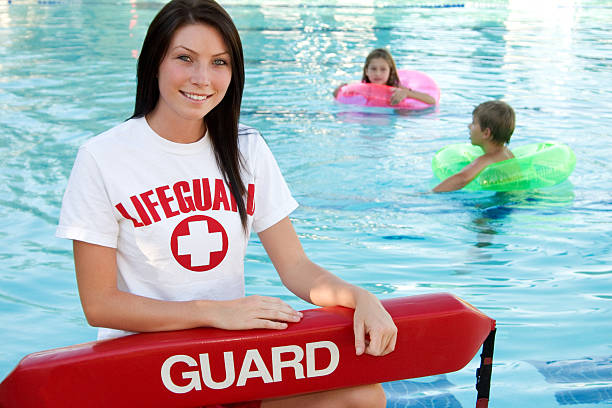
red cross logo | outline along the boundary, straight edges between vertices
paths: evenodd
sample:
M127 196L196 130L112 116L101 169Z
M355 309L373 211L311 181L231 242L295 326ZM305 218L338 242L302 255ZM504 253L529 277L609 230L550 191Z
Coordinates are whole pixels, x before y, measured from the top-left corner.
M192 271L199 272L207 271L214 268L220 264L224 259L228 249L228 236L222 225L214 219L210 217L202 215L195 215L185 219L178 224L173 233L171 239L171 250L176 261L183 267Z

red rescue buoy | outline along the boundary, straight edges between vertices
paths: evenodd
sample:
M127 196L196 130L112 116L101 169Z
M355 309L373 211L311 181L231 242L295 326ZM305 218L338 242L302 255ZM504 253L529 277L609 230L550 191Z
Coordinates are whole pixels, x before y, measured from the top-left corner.
M303 320L281 331L269 330L229 331L210 328L203 328L179 331L138 334L115 339L88 343L34 353L25 357L0 385L0 408L131 407L195 407L204 405L269 398L350 386L434 375L459 370L468 364L495 327L494 321L469 304L452 295L442 293L384 300L383 304L399 327L395 352L383 357L355 356L352 309L339 307L321 308L303 311Z

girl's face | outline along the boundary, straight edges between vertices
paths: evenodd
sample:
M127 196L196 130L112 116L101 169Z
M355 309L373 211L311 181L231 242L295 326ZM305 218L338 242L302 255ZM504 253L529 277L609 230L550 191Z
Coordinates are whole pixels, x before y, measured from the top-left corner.
M176 31L170 43L168 50L159 67L158 74L158 81L160 97L153 114L159 119L171 124L180 121L200 121L216 106L221 102L230 84L232 75L230 54L220 33L213 27L199 23L183 26Z
M366 68L366 75L371 83L378 84L386 84L389 78L390 72L390 67L388 63L382 58L373 58L370 62Z

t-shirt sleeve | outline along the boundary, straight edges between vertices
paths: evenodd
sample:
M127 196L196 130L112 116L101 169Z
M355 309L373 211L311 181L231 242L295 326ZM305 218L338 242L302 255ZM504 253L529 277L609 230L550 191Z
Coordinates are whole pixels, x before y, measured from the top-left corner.
M262 137L258 135L258 143L256 151L255 170L255 204L253 224L253 230L257 233L261 232L279 222L297 208L298 204L292 195L283 177L279 167L272 153Z
M118 221L115 217L112 205L109 199L101 172L94 158L85 147L80 147L63 198L58 227L56 231L56 237L82 241L99 245L116 248L119 229Z

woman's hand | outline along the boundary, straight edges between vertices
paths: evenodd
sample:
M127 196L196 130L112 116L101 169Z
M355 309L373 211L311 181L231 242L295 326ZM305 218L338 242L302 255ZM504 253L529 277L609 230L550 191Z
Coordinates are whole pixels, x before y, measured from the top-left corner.
M356 354L360 355L364 353L376 356L383 356L390 353L395 349L397 334L397 328L388 312L385 310L381 303L373 294L364 291L357 300L354 316L354 327Z
M216 310L210 315L215 316L212 326L223 329L230 330L241 330L259 328L283 330L288 327L287 322L299 322L302 317L302 313L293 309L286 303L280 299L272 297L255 295L228 301L218 301L212 302L212 307Z
M259 233L259 237L286 287L299 297L316 305L325 307L330 306L343 306L355 309L354 318L355 345L357 356L365 353L377 356L385 355L393 351L396 343L397 329L391 317L376 297L366 290L350 284L310 261L305 254L289 218L287 217L278 223ZM268 322L277 324L292 320L267 317ZM276 326L271 328L285 328ZM254 320L260 320L256 316Z

